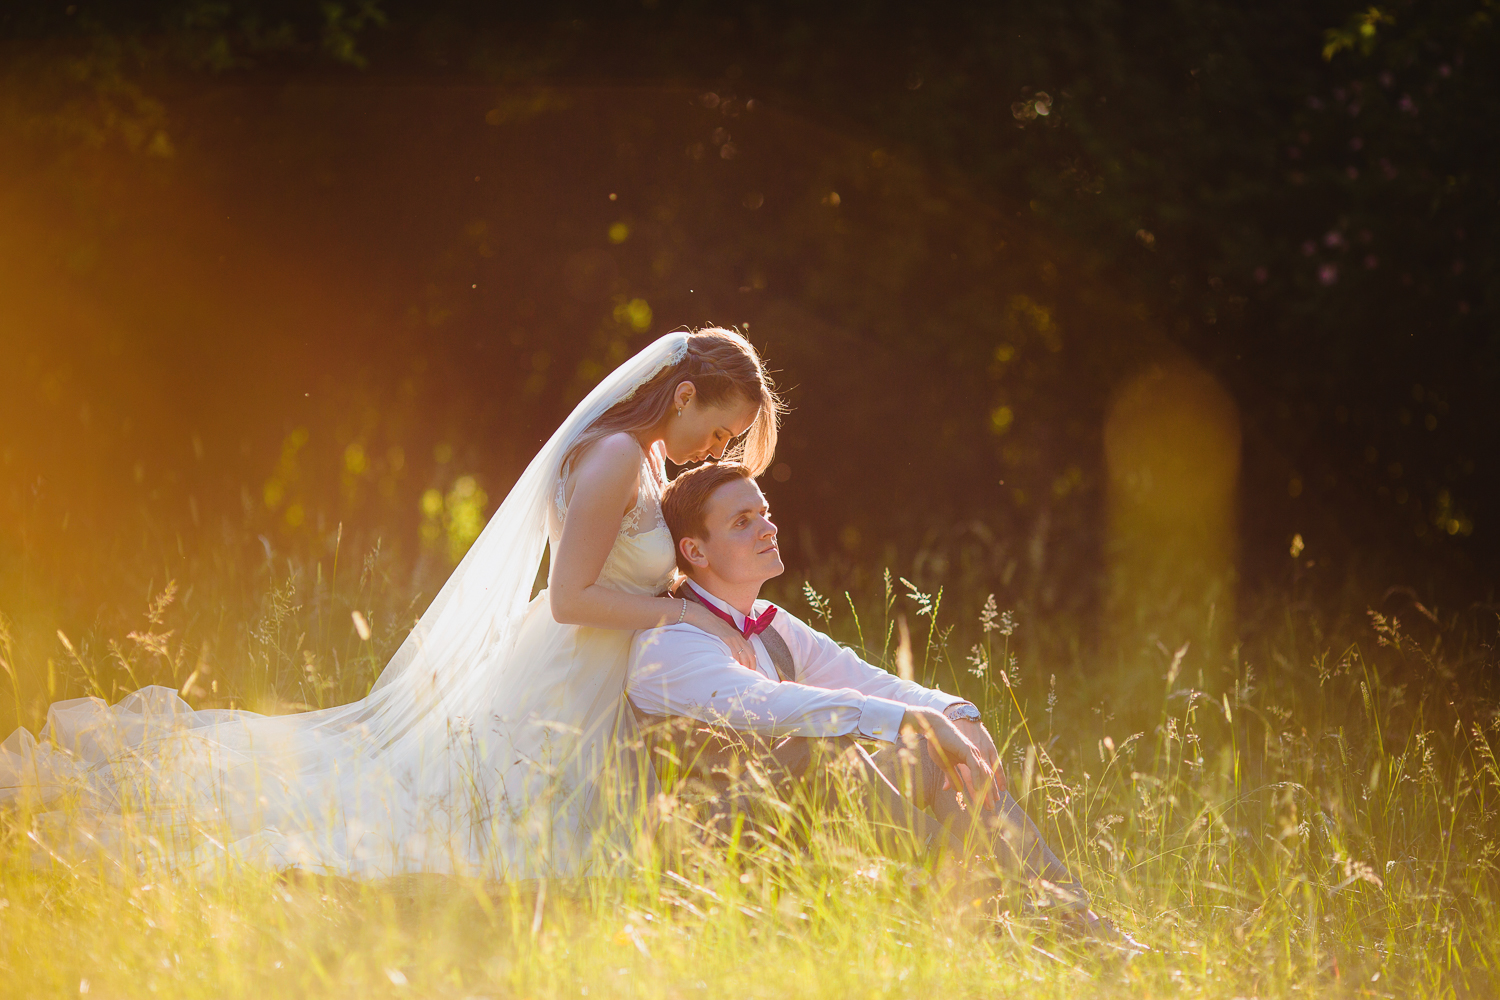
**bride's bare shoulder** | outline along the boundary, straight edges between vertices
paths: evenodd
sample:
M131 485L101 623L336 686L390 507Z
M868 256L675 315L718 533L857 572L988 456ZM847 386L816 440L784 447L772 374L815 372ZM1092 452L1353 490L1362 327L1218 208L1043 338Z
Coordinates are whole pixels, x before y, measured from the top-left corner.
M579 455L573 467L579 477L597 481L624 482L633 483L638 477L643 455L641 447L633 435L625 432L616 432L603 437L589 444Z
M579 455L579 463L600 462L610 465L629 463L629 467L633 469L641 463L644 453L639 443L633 435L623 431L618 431L602 437L588 444Z

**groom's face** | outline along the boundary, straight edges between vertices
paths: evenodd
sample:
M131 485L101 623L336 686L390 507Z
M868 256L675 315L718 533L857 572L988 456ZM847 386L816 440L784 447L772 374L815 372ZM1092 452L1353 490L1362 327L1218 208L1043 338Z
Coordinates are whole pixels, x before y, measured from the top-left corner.
M728 582L757 585L782 573L784 569L777 543L777 528L771 520L767 503L757 484L752 479L740 479L725 484L713 493L705 507L706 538L683 539L684 543L696 548L687 552L690 562Z

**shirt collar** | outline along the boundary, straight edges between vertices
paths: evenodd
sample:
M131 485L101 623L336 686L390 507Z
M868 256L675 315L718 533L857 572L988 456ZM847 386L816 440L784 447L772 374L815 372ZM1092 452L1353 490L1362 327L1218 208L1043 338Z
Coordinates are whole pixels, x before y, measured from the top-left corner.
M746 623L746 616L733 607L707 591L698 585L689 578L686 583L706 602L731 616L736 626L743 631ZM752 605L753 612L756 605Z

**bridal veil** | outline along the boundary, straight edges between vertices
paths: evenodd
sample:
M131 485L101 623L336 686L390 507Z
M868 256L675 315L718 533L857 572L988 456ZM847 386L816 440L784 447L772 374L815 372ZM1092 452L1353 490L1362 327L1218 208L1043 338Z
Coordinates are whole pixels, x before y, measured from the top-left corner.
M688 333L664 335L614 371L593 389L538 452L364 699L344 706L297 715L263 716L241 711L193 710L169 688L146 687L111 707L95 697L54 704L40 742L21 729L0 744L0 801L42 808L36 839L46 853L63 862L85 851L125 865L157 859L177 867L243 863L371 876L418 870L514 875L577 874L589 865L590 789L579 787L577 762L565 759L579 734L613 726L620 698L589 684L536 697L549 680L528 669L517 643L547 538L548 510L563 459L579 436L613 405L686 354ZM491 717L475 720L476 705Z

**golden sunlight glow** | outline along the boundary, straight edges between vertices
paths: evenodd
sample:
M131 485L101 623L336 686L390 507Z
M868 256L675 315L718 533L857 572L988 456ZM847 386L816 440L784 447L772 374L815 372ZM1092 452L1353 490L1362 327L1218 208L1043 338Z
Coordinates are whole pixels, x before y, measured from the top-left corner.
M1190 641L1199 661L1223 653L1232 635L1235 599L1237 498L1241 435L1236 403L1210 374L1185 359L1157 363L1131 379L1117 392L1106 417L1104 441L1109 484L1107 616L1111 635L1153 638L1173 649Z

